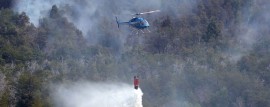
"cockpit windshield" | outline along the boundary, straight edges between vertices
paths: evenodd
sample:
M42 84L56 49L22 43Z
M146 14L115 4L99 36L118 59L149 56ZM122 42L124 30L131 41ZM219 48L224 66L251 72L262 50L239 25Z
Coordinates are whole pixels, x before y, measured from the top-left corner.
M142 21L144 25L145 26L149 26L149 24L146 20L142 20Z

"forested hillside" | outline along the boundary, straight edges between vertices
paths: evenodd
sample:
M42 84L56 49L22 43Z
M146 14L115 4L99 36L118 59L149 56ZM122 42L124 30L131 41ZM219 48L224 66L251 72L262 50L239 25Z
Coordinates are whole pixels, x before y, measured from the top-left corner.
M141 83L140 86L144 93L143 100L144 107L270 107L270 15L269 11L270 7L270 2L267 0L197 0L192 9L182 14L177 14L185 7L167 8L152 16L149 15L145 16L151 25L150 33L133 34L128 28L117 29L114 17L101 19L95 26L96 31L92 30L86 33L75 25L66 15L71 7L52 5L46 16L39 19L38 25L34 25L26 12L18 12L12 9L12 0L0 0L0 107L54 107L52 96L50 92L51 84L71 83L78 81L105 82L110 81L132 84L133 75L139 75ZM160 0L165 6L167 2L173 2L173 0ZM102 16L98 11L95 15ZM176 6L183 2L176 2ZM92 23L90 19L87 23ZM73 15L77 13L69 13Z

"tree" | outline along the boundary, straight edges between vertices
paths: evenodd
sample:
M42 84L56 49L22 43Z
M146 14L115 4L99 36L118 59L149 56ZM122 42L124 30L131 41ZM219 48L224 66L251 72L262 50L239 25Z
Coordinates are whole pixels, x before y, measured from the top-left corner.
M25 12L22 12L18 17L17 21L16 19L17 25L22 26L29 25L30 24L29 19L29 18L26 14Z
M10 90L9 92L8 88L4 88L6 89L4 90L2 95L0 95L0 107L10 107L11 103L10 102Z
M60 16L58 8L56 5L53 5L51 10L50 13L50 18L59 18Z
M37 98L35 101L34 95L37 90L39 90L41 84L38 78L34 76L28 72L22 72L22 73L19 78L16 84L15 83L15 88L16 92L15 95L17 99L16 106L17 107L30 107L35 103L33 102L38 100ZM34 102L36 103L38 102Z
M11 8L12 6L13 0L0 0L0 9L5 8Z
M217 39L217 36L218 38L221 34L219 33L221 32L216 23L216 21L212 21L208 24L207 29L207 31L205 33L202 37L202 39L206 42L210 42L208 41L213 40Z

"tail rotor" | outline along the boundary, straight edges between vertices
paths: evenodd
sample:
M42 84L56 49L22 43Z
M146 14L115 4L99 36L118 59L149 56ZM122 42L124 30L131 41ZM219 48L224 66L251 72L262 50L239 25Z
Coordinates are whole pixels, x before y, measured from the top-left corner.
M115 16L118 27L119 29L119 22L117 16L116 18Z

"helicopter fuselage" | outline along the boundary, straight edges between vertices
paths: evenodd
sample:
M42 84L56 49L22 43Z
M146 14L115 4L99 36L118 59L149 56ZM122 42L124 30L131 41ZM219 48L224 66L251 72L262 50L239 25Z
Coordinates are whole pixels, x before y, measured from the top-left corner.
M137 17L135 17L131 19L128 23L129 25L135 28L140 29L144 29L150 26L148 22L146 22L148 21L143 18Z
M160 10L155 10L153 11L149 11L140 13L132 14L133 15L137 15L135 16L137 17L134 17L130 20L127 22L119 22L116 16L116 20L118 27L118 29L120 25L125 24L137 29L138 30L142 31L143 33L143 29L145 29L151 26L149 24L144 18L138 17L137 16L139 15L149 14L157 12L160 12ZM150 32L148 29L147 30Z

